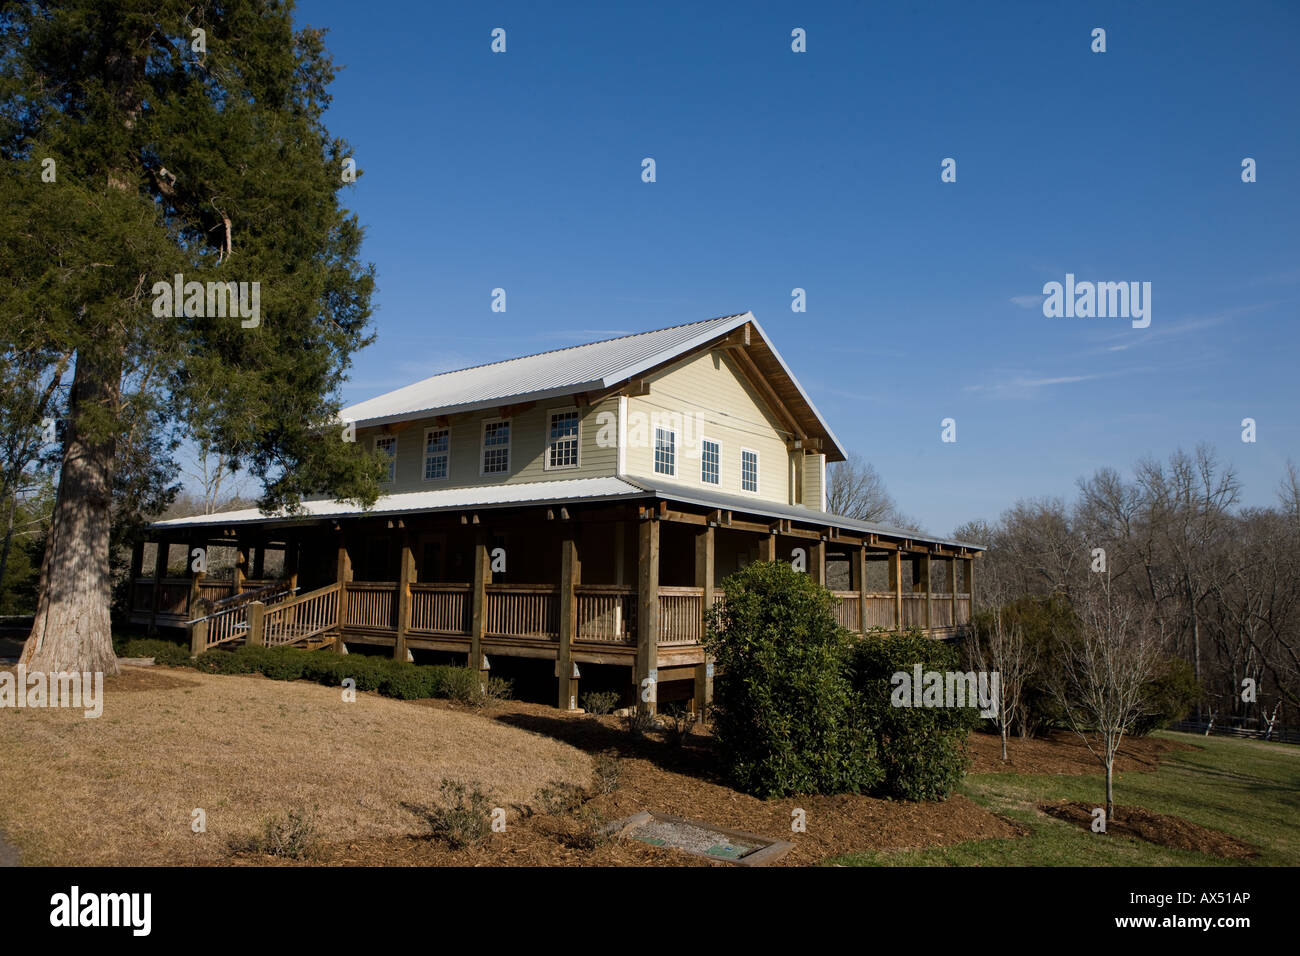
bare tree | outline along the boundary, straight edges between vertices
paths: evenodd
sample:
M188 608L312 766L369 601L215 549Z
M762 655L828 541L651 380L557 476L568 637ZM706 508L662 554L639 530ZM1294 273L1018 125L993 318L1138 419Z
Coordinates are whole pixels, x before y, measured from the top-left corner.
M1009 618L1005 604L1000 601L992 606L989 615L990 625L985 636L973 631L970 639L972 660L977 670L999 674L997 712L993 719L1001 738L1001 755L1004 762L1008 761L1008 736L1013 725L1021 716L1022 694L1026 681L1036 668L1037 658L1036 651L1027 644L1023 631L1018 622Z
M241 500L244 482L240 480L233 460L223 452L214 451L210 445L202 444L196 451L193 467L185 470L186 476L194 479L201 494L203 515L213 514L229 500Z
M893 521L898 515L895 503L885 487L883 480L872 465L855 452L850 452L844 461L830 464L827 468L827 508L830 513L863 521L883 523Z
M1147 713L1146 688L1161 659L1163 636L1148 607L1112 586L1109 575L1096 574L1090 586L1078 590L1073 599L1078 624L1073 632L1055 634L1061 645L1061 669L1049 686L1068 723L1105 769L1106 820L1114 820L1114 761L1125 734L1132 730L1138 718Z

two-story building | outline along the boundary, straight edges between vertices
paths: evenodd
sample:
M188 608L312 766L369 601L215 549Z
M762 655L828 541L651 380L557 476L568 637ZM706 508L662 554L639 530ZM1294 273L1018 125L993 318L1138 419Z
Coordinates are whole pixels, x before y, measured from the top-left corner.
M842 446L752 314L744 313L439 374L343 410L359 441L389 457L384 493L369 511L330 500L308 500L300 514L278 516L243 510L155 523L151 555L138 548L133 571L131 619L152 625L190 625L195 651L231 641L385 646L406 660L415 652L454 654L487 670L495 658L533 658L552 662L559 707L574 708L583 668L623 668L628 697L683 698L702 706L711 694L711 672L701 643L704 616L723 578L752 561L787 560L836 589L841 623L856 631L917 625L939 636L952 634L969 620L976 544L938 539L826 513L826 465L844 458ZM238 555L229 579L167 576L174 549L224 548Z

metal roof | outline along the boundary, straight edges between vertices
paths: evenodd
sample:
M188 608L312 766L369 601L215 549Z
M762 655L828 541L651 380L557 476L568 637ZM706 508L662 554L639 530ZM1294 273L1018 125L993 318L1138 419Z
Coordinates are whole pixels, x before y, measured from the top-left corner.
M343 409L340 417L362 426L382 425L415 418L469 412L609 388L676 357L683 356L749 322L758 334L760 351L771 360L765 374L786 377L793 388L792 411L828 442L827 452L830 460L843 459L842 446L750 311L726 316L442 373Z
M880 534L890 537L952 546L982 551L987 549L984 545L937 537L929 533L877 524L796 505L785 505L752 497L715 492L641 476L624 476L623 480L642 488L658 497L715 508L770 517L787 518L808 523L828 525L843 529Z
M939 538L924 533L868 523L799 506L789 506L750 497L723 494L638 476L620 477L608 476L523 483L460 487L380 496L374 507L366 511L350 503L327 500L304 501L301 513L264 515L256 508L153 522L151 528L170 529L262 523L283 524L326 518L361 517L526 505L559 504L585 500L615 500L637 498L659 498L766 517L781 518L923 542L984 550L982 545Z
M463 487L394 494L381 496L370 510L359 509L354 503L322 499L303 501L301 511L294 514L283 513L267 515L255 508L166 520L155 522L150 526L162 529L256 523L293 522L321 518L379 516L390 514L526 504L560 503L592 498L609 499L646 496L642 489L617 477L597 477Z
M340 415L361 425L386 424L419 415L425 416L477 410L525 400L537 400L589 390L609 387L679 354L683 354L754 319L748 312L501 361L440 374L345 408Z

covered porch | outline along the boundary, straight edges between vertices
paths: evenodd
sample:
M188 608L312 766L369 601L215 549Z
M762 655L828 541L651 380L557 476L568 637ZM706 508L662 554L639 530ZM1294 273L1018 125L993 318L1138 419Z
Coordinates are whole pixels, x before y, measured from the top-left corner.
M720 598L720 581L752 561L789 560L835 592L839 623L854 632L915 626L938 638L956 636L970 621L974 553L967 548L854 529L644 497L632 500L393 514L222 523L222 515L154 526L152 542L137 547L130 590L130 620L151 627L187 627L194 652L233 643L378 646L405 661L417 650L455 654L487 673L495 656L552 660L558 707L574 709L585 664L626 668L625 699L653 707L662 687L699 710L711 699L711 669L702 644L706 611Z

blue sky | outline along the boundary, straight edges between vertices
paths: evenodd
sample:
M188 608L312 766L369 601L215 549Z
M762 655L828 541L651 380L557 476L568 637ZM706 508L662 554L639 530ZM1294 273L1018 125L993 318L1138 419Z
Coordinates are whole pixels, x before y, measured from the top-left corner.
M359 354L344 399L354 402L443 370L752 309L845 445L872 460L903 510L937 533L976 516L992 518L1020 497L1073 494L1076 480L1105 464L1127 473L1138 458L1210 441L1241 473L1245 504L1269 504L1287 458L1300 461L1297 306L1300 295L1299 5L1292 3L917 3L373 4L304 0L297 22L330 29L326 44L341 66L328 126L351 143L364 176L344 196L368 231L363 254L378 267L374 345ZM1151 327L1135 330L1125 318L1045 318L1042 286L1069 273L1081 280L1151 282ZM942 418L957 419L957 443L940 442ZM1106 29L1107 53L1090 52L1092 28ZM1241 442L1242 418L1258 421L1257 443ZM1258 182L1241 182L1242 158L1256 159ZM940 161L956 159L957 182L940 182ZM506 29L507 53L490 52L494 27ZM507 312L489 310L494 287L507 290ZM807 53L791 52L793 28L807 30ZM806 289L807 312L791 312L792 288ZM657 182L641 182L642 158L655 158Z

